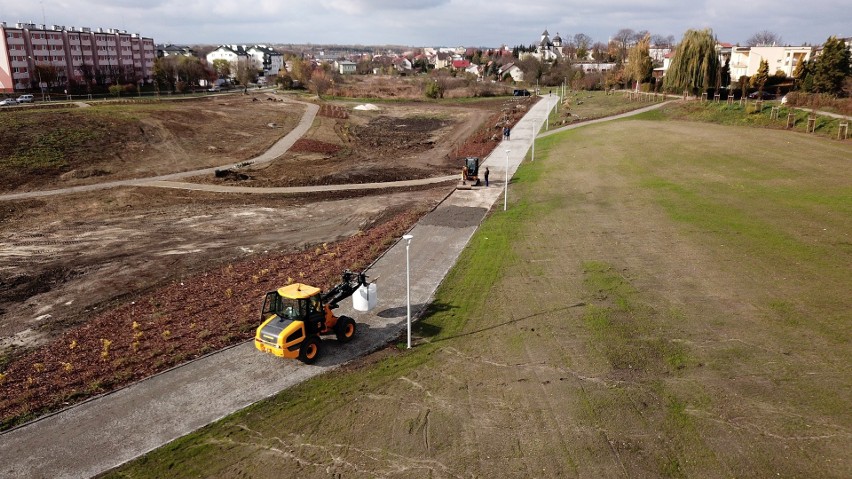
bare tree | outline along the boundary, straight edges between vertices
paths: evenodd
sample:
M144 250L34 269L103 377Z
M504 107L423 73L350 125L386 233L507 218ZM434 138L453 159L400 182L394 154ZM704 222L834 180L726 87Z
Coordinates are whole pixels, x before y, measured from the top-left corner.
M622 61L626 58L629 47L633 44L636 34L634 30L628 28L624 28L615 33L611 41L617 45L617 59Z
M310 84L311 89L316 93L317 97L320 97L329 90L333 83L331 74L324 69L320 68L314 71L311 77Z
M608 45L602 42L595 42L591 47L591 52L594 59L599 62L608 62L613 60L610 55Z
M781 36L773 32L767 30L763 30L750 36L746 42L748 46L771 46L781 44L782 40Z
M657 48L672 48L674 44L675 40L673 35L664 36L662 35L656 34L651 36L651 45Z
M592 42L592 38L583 33L578 33L574 35L573 40L574 45L576 48L576 55L578 59L583 60L587 58Z
M641 41L647 36L650 37L650 32L646 30L642 30L635 32L632 39L631 40L632 45L636 45L637 44Z

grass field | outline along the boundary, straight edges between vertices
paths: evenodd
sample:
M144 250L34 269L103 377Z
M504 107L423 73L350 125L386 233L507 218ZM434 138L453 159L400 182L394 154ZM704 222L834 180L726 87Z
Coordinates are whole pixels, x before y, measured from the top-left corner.
M523 164L512 183L509 212L492 212L440 289L431 310L416 328L421 344L411 351L385 350L356 365L324 375L172 443L110 474L114 477L702 477L849 477L852 473L852 376L849 372L852 313L852 180L849 167L852 145L798 133L669 120L656 111L635 119L593 125L538 140L536 162Z

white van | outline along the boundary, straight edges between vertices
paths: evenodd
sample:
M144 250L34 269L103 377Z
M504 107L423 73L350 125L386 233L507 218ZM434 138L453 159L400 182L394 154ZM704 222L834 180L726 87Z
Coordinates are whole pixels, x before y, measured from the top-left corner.
M34 96L31 94L26 94L19 96L16 101L19 103L32 103L34 100Z

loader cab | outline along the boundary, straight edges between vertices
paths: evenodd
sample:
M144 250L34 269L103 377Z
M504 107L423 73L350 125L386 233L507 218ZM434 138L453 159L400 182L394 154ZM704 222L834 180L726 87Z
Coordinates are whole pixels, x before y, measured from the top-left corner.
M262 320L266 319L271 315L276 315L282 319L293 320L302 320L306 314L306 302L302 300L282 297L277 291L273 291L266 294L261 316Z
M266 320L272 315L276 315L282 319L294 321L305 321L306 319L322 312L322 303L320 299L320 289L315 287L299 283L295 283L267 293L264 302L261 315L261 320Z
M466 157L465 160L465 165L467 169L468 175L472 177L478 177L479 161L479 157Z

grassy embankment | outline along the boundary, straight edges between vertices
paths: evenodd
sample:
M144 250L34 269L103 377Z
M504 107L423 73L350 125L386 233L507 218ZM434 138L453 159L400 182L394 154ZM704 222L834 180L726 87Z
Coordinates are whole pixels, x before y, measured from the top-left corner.
M482 226L439 291L433 309L415 328L424 343L409 352L387 352L359 367L328 373L170 444L111 474L119 477L272 476L282 475L363 477L484 476L502 477L631 476L847 476L852 467L848 454L852 435L850 359L852 187L848 173L850 145L802 134L665 120L671 113L653 112L638 119L595 125L539 140L536 162L524 164L513 181L510 212L495 211Z

